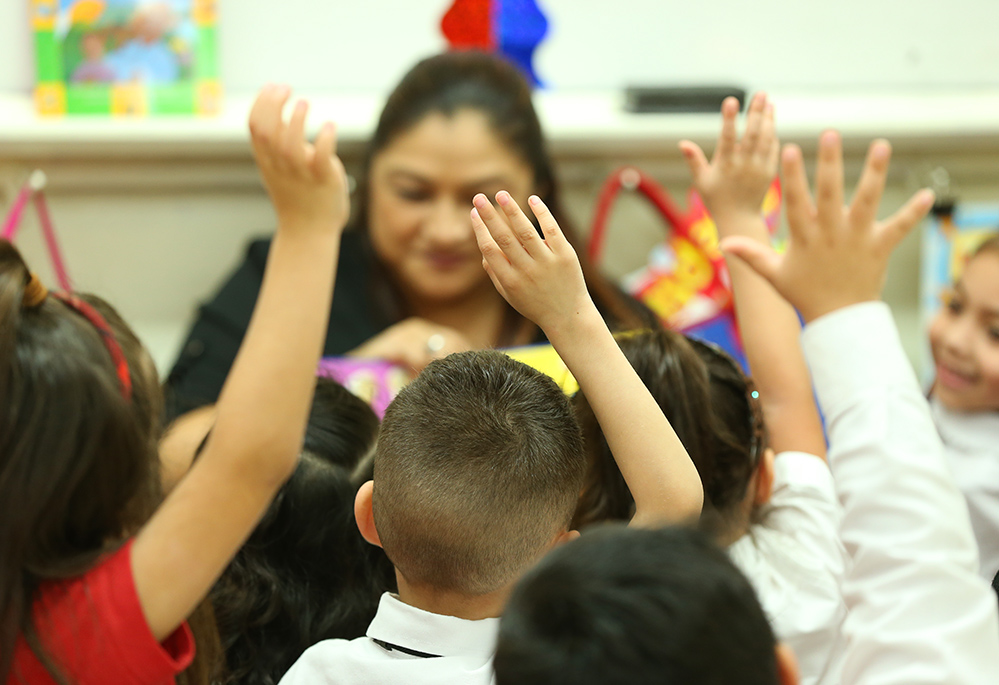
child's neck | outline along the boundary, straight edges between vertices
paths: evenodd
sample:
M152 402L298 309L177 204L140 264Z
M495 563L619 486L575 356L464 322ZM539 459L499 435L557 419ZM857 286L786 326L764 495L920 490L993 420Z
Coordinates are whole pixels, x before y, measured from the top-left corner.
M442 590L424 585L410 585L397 571L398 595L401 601L409 605L431 613L455 617L468 620L476 620L499 617L502 612L512 588L508 585L490 594L469 596L465 594Z

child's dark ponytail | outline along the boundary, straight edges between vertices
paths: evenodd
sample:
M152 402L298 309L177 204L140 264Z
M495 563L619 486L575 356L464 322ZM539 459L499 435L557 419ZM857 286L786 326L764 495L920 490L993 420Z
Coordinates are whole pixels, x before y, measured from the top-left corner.
M711 409L708 376L700 359L686 338L678 332L659 329L620 334L618 338L619 345L633 367L665 414L702 478L713 470ZM574 528L609 520L628 520L634 515L634 502L585 396L579 392L574 399L576 414L583 432L588 464L584 486L573 521Z
M720 350L666 329L619 335L621 349L663 411L694 464L702 481L705 496L700 528L715 536L724 536L744 523L741 504L767 441L761 415L755 410L747 380L736 363ZM586 480L573 522L578 527L609 520L629 520L634 513L634 502L585 397L580 392L574 401L586 445L588 464Z
M136 408L138 400L127 399L110 350L118 341L113 330L104 338L90 318L54 296L45 296L15 247L0 239L0 522L0 666L0 679L10 677L15 643L20 635L57 678L59 666L47 657L30 612L41 582L81 575L138 528L155 506L157 472L151 433L156 431L157 422L143 420ZM137 351L120 347L131 375Z

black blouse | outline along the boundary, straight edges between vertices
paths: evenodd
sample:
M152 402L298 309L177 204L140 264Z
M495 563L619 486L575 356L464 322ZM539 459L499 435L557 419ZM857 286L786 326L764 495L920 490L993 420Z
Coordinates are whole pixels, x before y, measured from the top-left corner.
M165 384L168 420L193 409L216 401L248 327L260 288L271 239L257 239L249 245L245 259L211 300L200 307L195 321ZM383 330L391 323L372 300L370 284L373 258L364 236L356 231L347 231L343 236L328 329L323 356L339 356L359 346Z

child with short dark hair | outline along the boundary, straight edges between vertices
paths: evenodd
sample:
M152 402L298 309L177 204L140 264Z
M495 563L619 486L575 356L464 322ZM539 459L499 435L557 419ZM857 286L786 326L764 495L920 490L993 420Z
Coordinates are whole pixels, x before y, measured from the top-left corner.
M199 462L158 508L156 454L158 391L132 337L121 339L99 309L82 297L48 292L9 243L0 241L0 402L5 408L0 423L0 671L5 683L168 683L191 662L193 644L185 620L208 591L295 466L313 388L313 378L326 325L341 233L349 213L346 175L334 152L335 131L329 124L311 145L304 140L307 105L299 102L289 123L281 115L290 90L273 86L264 89L252 107L250 129L255 157L280 223L252 324L224 388L214 431Z
M851 557L842 586L850 610L841 630L846 643L841 684L992 683L999 672L999 617L991 591L977 574L975 544L960 493L952 481L925 401L904 354L888 309L878 301L891 251L932 206L932 193L921 191L891 218L875 221L891 150L883 140L873 143L851 206L843 208L842 151L839 135L829 131L820 138L815 204L809 194L800 150L794 145L784 149L783 165L791 238L783 257L751 236L729 237L722 248L747 263L800 312L806 324L802 342L829 430L831 463L837 496L845 508L839 534ZM574 611L580 583L552 582L567 575L558 566L586 548L568 547L516 589L502 624L496 661L498 685L564 682L567 668L580 675L573 683L607 682L599 676L602 663L617 663L614 678L623 682L651 682L648 673L684 667L690 654L642 647L643 617L661 589L620 579L594 591L588 611ZM688 591L699 611L664 612L657 617L680 636L709 623L722 639L714 640L714 659L682 673L681 681L693 685L746 679L759 668L770 683L796 683L792 658L785 649L746 651L736 631L759 622L760 608L731 600L730 583L702 583L702 576L661 578ZM693 565L710 565L719 576L732 569L719 556L687 546ZM564 608L571 619L534 609L537 605ZM633 556L620 553L622 569L636 566ZM644 541L632 540L636 554L650 554ZM733 675L729 666L747 663L745 674ZM663 543L681 549L677 541Z
M396 568L399 596L385 595L365 638L352 641L325 641L308 650L281 681L287 685L317 681L332 683L488 683L492 678L492 660L499 615L514 582L548 550L576 536L569 527L584 469L581 438L568 401L551 378L495 352L455 354L433 363L395 399L386 412L374 462L374 480L360 489L354 509L362 532L369 541L382 545ZM502 217L482 194L475 197L472 219L485 267L500 293L523 315L539 325L583 388L594 397L593 407L636 499L635 525L655 525L697 518L703 493L694 468L664 415L620 351L589 296L576 255L540 198L529 198L544 237L505 191L496 197Z
M788 682L793 669L793 660L775 657L776 638L752 586L719 546L702 533L687 528L671 527L657 530L625 529L616 524L605 524L583 535L579 541L554 551L523 577L513 594L502 619L495 668L499 685L598 685L621 682L636 685L731 683L741 685L774 685Z

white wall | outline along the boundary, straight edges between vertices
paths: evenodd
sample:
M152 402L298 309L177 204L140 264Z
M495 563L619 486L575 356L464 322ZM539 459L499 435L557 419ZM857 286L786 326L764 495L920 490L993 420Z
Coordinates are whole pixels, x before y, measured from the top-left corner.
M999 85L999 42L994 38L999 22L999 2L984 0L868 0L538 0L551 22L551 32L537 56L539 74L553 87L565 89L608 88L633 83L733 82L755 88ZM443 48L438 22L452 0L220 0L223 80L231 91L251 91L267 80L288 82L302 90L387 90L415 58ZM33 56L27 22L27 0L0 0L0 90L29 90L33 79Z

